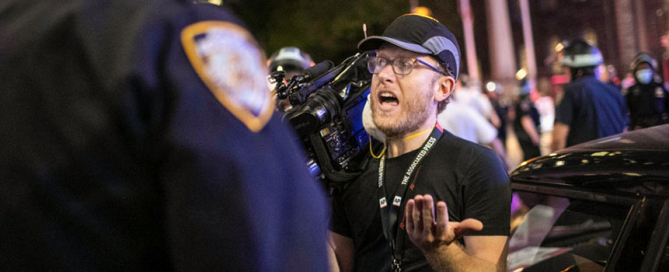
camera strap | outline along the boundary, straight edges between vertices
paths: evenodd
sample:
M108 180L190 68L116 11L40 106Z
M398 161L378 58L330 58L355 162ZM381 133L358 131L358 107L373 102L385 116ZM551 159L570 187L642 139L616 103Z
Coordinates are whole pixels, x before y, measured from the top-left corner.
M386 198L386 187L384 182L385 166L385 155L382 156L379 163L378 176L378 194L380 206L380 212L384 236L389 243L392 256L392 260L391 267L393 271L399 272L404 249L404 242L406 234L404 223L404 210L406 202L402 199L411 199L415 194L415 184L420 164L443 134L443 130L437 122L428 138L423 144L407 169L397 190L390 206ZM398 228L402 230L395 229L393 232L392 228L397 222L398 215L403 215ZM409 186L409 180L413 181Z

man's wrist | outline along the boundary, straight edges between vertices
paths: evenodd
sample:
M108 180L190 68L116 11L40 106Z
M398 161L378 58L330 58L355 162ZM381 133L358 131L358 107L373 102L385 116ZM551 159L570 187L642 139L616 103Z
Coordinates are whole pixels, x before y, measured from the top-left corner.
M424 255L428 261L431 266L436 269L438 268L443 269L452 268L455 263L457 263L458 259L463 257L462 254L466 254L462 249L458 242L453 242L449 244L441 244L437 246L430 247L422 249Z

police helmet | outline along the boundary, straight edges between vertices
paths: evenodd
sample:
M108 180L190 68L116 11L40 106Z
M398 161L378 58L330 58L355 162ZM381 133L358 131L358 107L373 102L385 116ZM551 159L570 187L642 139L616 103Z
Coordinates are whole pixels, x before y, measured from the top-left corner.
M574 40L564 49L563 53L563 57L561 60L561 64L573 68L577 68L597 66L603 63L603 58L601 53L598 48L593 46L582 40Z
M638 65L642 64L643 63L648 63L651 67L653 70L657 70L657 64L656 60L651 57L648 53L642 52L635 57L630 66L630 70L634 71Z
M285 47L271 55L269 62L269 69L271 73L278 70L289 72L290 71L297 72L301 72L314 64L310 56L296 47Z

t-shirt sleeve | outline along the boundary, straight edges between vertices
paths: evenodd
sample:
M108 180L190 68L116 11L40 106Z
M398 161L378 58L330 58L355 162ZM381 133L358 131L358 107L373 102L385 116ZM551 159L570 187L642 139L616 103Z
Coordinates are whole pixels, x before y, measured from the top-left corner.
M332 206L332 212L330 220L330 231L334 232L343 236L352 237L352 233L345 213L345 209L342 202L339 197L333 197L331 202Z
M563 99L557 107L556 112L555 124L560 123L568 125L571 125L573 118L574 98L572 92L568 90L565 90Z
M489 235L496 235L508 236L510 231L510 218L511 190L508 175L504 168L502 163L494 153L490 149L485 149L480 155L473 160L469 168L465 177L464 190L464 215L463 219L471 218L479 220L483 223L483 230L469 234L478 236Z

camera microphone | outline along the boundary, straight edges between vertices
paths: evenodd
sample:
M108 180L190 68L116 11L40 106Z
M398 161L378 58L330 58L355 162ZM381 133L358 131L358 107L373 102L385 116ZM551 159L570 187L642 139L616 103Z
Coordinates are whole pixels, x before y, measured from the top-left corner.
M304 73L305 74L305 78L309 80L312 79L319 77L329 71L330 69L334 67L334 63L332 61L326 60L306 69Z

